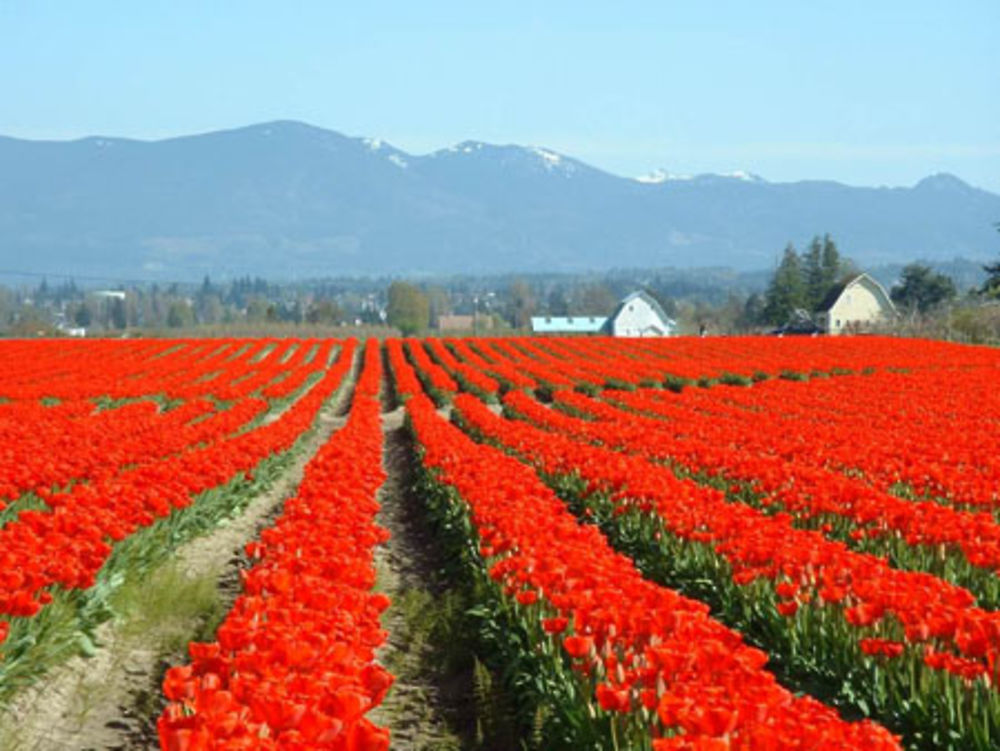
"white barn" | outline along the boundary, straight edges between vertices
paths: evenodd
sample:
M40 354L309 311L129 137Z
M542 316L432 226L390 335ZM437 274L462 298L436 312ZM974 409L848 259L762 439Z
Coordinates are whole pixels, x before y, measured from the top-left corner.
M822 302L817 313L817 324L823 332L832 335L847 333L858 333L870 330L879 322L891 319L896 314L895 307L883 286L867 274L862 273L833 288Z
M532 333L541 334L600 334L621 337L660 337L673 335L676 328L676 322L667 316L657 301L650 295L642 290L630 294L620 301L611 315L607 318L590 316L558 317L531 317Z
M658 302L650 295L643 291L636 291L625 297L604 324L603 333L618 337L661 337L673 335L676 328L676 322L667 316Z

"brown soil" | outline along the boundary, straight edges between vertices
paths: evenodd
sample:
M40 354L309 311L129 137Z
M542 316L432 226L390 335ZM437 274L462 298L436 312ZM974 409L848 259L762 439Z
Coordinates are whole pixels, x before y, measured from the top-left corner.
M431 601L444 593L440 573L442 563L436 555L437 547L425 520L423 506L414 491L413 450L404 425L404 409L396 405L387 367L383 383L383 401L384 465L388 477L379 494L381 508L376 521L393 535L387 544L377 549L375 558L379 588L394 601L382 617L382 626L388 633L388 640L378 653L378 658L395 676L395 682L382 703L367 715L374 723L391 729L391 749L411 751L458 749L467 746L453 729L463 714L470 714L460 706L470 700L468 676L446 675L443 666L434 666L435 645L431 644L422 628L425 624L415 622L414 602Z
M388 640L378 654L379 660L396 676L396 680L382 704L368 715L372 722L390 729L393 749L411 749L460 748L458 740L450 731L444 712L441 692L426 668L432 646L413 634L413 626L400 610L399 603L409 590L428 590L434 581L434 565L427 554L432 549L422 535L409 488L411 484L409 450L404 433L402 408L383 415L383 426L385 438L384 461L388 477L379 495L381 508L377 521L392 533L390 541L376 551L378 585L394 602L382 617L382 626L388 633Z
M22 692L0 715L0 751L134 751L159 748L154 725L164 705L160 684L166 667L186 661L186 649L165 654L150 646L163 642L162 635L147 632L127 637L113 620L98 629L98 653L92 658L77 657L51 671L38 685ZM333 401L320 411L315 430L303 444L291 467L266 491L254 498L240 516L209 534L186 543L176 550L170 562L191 576L214 575L225 611L240 593L239 570L247 565L243 547L280 514L285 499L295 492L302 479L304 467L332 432L343 425L360 357L356 356L353 373ZM192 620L189 633L195 635L205 624Z
M495 690L484 693L475 676L475 646L470 634L461 632L468 625L455 610L470 605L452 592L453 583L446 576L447 561L427 517L427 511L415 487L415 450L404 424L404 411L387 398L383 415L384 463L388 477L379 495L381 506L377 521L393 535L387 544L376 551L378 587L394 601L381 620L389 636L377 657L397 678L382 704L367 715L374 722L391 730L391 749L410 751L446 751L475 748L479 751L509 751L519 747L508 700ZM438 413L447 419L451 409L442 407ZM448 635L438 642L441 637L431 624ZM492 674L491 683L499 685L499 677Z

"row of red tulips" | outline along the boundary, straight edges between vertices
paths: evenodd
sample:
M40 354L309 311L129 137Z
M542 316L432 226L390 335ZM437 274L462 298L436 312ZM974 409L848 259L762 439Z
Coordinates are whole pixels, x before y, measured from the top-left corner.
M864 480L885 491L901 483L915 496L931 496L958 504L989 508L1000 502L1000 389L996 389L997 369L971 368L927 370L907 373L881 372L859 382L855 378L818 379L807 388L785 380L768 381L750 389L734 389L723 395L696 390L684 394L684 399L659 398L656 412L670 418L680 432L702 434L717 428L726 432L727 444L734 452L765 453L794 461L797 465L836 470ZM704 438L718 443L720 432ZM944 434L948 436L947 446L941 443Z
M164 751L245 751L325 749L332 751L383 751L389 747L389 732L374 725L363 715L382 700L393 678L374 661L374 651L386 638L378 619L389 598L371 591L375 581L373 549L389 535L373 521L378 508L375 496L385 477L381 467L382 438L378 396L381 374L379 345L373 340L366 344L363 366L346 425L334 433L309 462L296 496L287 500L277 521L246 549L255 565L243 575L243 592L217 632L216 642L190 644L191 664L169 669L162 688L170 702L157 724Z
M23 511L0 530L0 614L15 617L33 617L51 598L49 588L55 585L68 589L93 587L96 575L112 552L113 544L169 515L173 509L187 507L196 495L252 470L263 459L289 449L310 425L322 404L338 389L353 361L355 341L347 341L337 362L311 390L274 421L242 433L227 435L230 426L207 445L195 445L161 460L142 463L70 488L47 498L50 511ZM6 634L6 622L0 620L0 638Z
M212 355L193 372L180 371L197 382L185 387L168 385L176 375L170 368L177 365L168 357L145 362L163 381L149 386L158 395L169 389L175 396L182 393L187 402L165 411L152 399L142 399L100 408L93 402L96 396L114 401L115 390L109 394L89 394L85 392L48 406L33 398L12 400L0 406L0 496L0 507L28 491L46 499L53 489L116 473L124 466L158 460L197 444L211 442L244 426L268 408L267 402L252 395L278 375L288 375L262 391L268 399L287 399L325 371L332 344L326 343L301 347L287 363L276 362L263 371L249 373L234 360L216 364ZM218 407L221 393L232 399L224 408ZM309 351L316 355L308 365L302 360ZM205 368L212 370L211 377L198 376ZM51 346L47 354L57 356L59 351ZM231 387L233 379L239 381L238 388ZM244 355L256 350L248 346Z
M406 351L413 360L418 377L424 379L427 390L432 393L440 394L440 398L444 399L446 394L452 394L459 390L458 382L440 365L432 360L418 339L406 339L405 344ZM395 345L398 346L398 339Z
M684 436L673 457L685 461L689 450L694 469L727 469L738 479L751 482L778 495L784 506L801 515L841 515L856 526L850 533L868 538L897 534L909 544L935 547L945 545L960 549L959 569L978 567L993 571L1000 561L997 527L987 515L954 513L934 503L910 505L884 492L874 492L852 478L832 475L798 457L813 448L786 420L773 419L774 410L761 417L757 408L740 411L738 424L718 418L718 395L694 392L687 395L704 409L701 420L681 420L677 415L692 411L685 400L674 400L655 392L615 394L618 399L640 408L653 400L658 411L671 417L672 427L652 425ZM828 442L830 446L847 446L861 458L869 455L864 446L871 445L874 453L911 469L904 477L918 478L918 489L927 489L926 477L947 477L966 503L977 497L986 504L996 495L996 475L1000 470L988 447L993 444L989 415L976 421L968 403L957 398L946 401L963 406L969 439L959 439L952 463L931 461L931 437L916 460L897 450L901 444L879 431L862 431L860 424L875 406L884 402L878 385L888 383L888 389L898 388L902 376L883 372L872 385L853 389L868 394L847 428ZM998 358L975 348L958 349L958 371L951 365L912 376L921 384L948 382L956 394L974 392L978 384L993 383ZM580 372L581 357L574 360L564 340L493 340L481 340L472 345L495 355L508 354L504 368L525 367L525 354L509 354L518 347L544 361L546 348L566 355L565 370ZM913 364L914 351L956 351L953 346L918 341L900 349L897 362ZM770 384L784 405L811 390ZM856 381L821 380L816 388L840 393L857 386ZM895 421L916 434L932 436L937 432L924 425L910 426L905 419ZM974 571L958 581L969 585L985 578ZM845 452L841 448L842 469L855 470ZM593 340L576 340L578 349L594 349ZM474 361L498 375L499 359L490 364ZM933 569L944 572L956 567L946 560ZM552 376L544 382L559 388L565 381ZM831 460L828 454L818 449L820 463ZM605 350L601 358L588 357L587 364L607 358ZM558 363L551 354L544 368ZM984 597L995 589L990 585L983 590ZM604 350L616 342L600 342ZM868 469L874 463L858 459ZM884 478L891 470L881 469ZM892 539L886 544L899 547ZM777 408L777 400L767 402Z
M619 747L669 749L896 748L896 740L874 723L844 723L828 705L788 693L764 667L768 657L709 615L708 607L641 576L669 560L735 598L719 617L742 629L741 612L765 627L781 657L786 647L832 658L822 671L847 685L859 675L891 687L888 706L879 698L879 716L906 715L906 730L954 732L948 746L921 734L923 748L989 748L1000 727L997 694L1000 618L974 606L972 593L941 578L904 570L831 539L848 522L860 549L891 541L895 562L907 542L940 552L943 578L956 580L955 553L991 576L1000 545L992 518L885 494L891 478L907 479L917 492L967 494L970 475L983 490L994 468L973 441L934 467L931 441L910 440L912 478L875 449L852 466L849 454L832 452L839 435L860 427L847 404L853 382L874 383L861 404L903 407L928 384L947 390L950 418L973 419L974 407L962 399L962 382L979 391L988 410L999 357L981 349L892 340L798 341L764 339L654 342L586 339L389 340L386 350L428 471L472 519L470 530L499 597L531 637L530 650L575 699L565 710ZM351 366L353 341L330 371L331 342L219 341L94 343L109 363L106 372L57 350L10 342L11 352L47 356L52 386L40 392L21 374L0 374L0 437L26 435L18 420L51 421L47 434L61 453L90 440L95 452L59 461L37 461L30 436L0 460L0 489L40 491L50 509L24 512L0 529L0 643L10 617L31 617L47 602L53 587L88 588L116 542L189 504L192 498L293 445ZM380 347L370 341L349 421L316 456L286 513L247 550L257 565L245 577L245 591L211 645L191 645L192 664L172 669L163 687L172 703L159 722L165 749L384 749L389 736L363 717L383 696L392 678L373 661L386 598L372 594L371 549L386 537L374 523L374 495L383 478L377 401ZM460 389L488 398L506 390L505 405L536 424L501 419L468 394L453 397L457 412L472 429L536 464L550 483L581 476L588 489L565 483L613 540L633 541L638 568L592 526L582 525L531 468L447 424L422 393L426 388L441 405ZM823 372L908 367L914 372L731 389L603 392L603 401L582 396L610 383L628 386L733 373ZM147 402L88 412L89 395L135 399L155 392L188 401L161 414ZM239 432L273 399L287 399L318 378L319 382L274 422ZM914 409L911 431L949 428L927 408ZM674 472L664 461L723 478L722 488ZM545 407L518 389L533 389L586 419ZM789 436L804 425L816 427L815 444ZM908 430L886 420L878 428L902 441ZM803 446L834 457L799 459ZM75 486L51 494L46 486L72 480ZM64 403L41 407L39 397L54 395ZM235 402L220 410L205 395ZM832 408L810 391L840 399ZM98 467L99 456L111 457L111 472Z
M638 391L634 392L605 392L605 398L628 409L621 409L579 394L559 394L558 402L597 419L597 423L582 423L577 426L594 440L656 459L668 459L694 472L706 471L745 484L759 495L753 502L773 511L786 510L802 525L824 529L865 549L892 556L899 565L929 571L976 589L976 594L995 607L1000 586L1000 526L990 513L965 511L930 500L905 499L873 486L862 478L820 466L811 451L808 427L803 425L797 439L788 435L793 429L788 423L771 420L772 411L734 420L720 414L690 416L678 404L686 399L664 399L661 392ZM652 418L632 411L660 416L665 419Z
M250 395L286 375L298 379L297 372L303 370L308 374L327 366L332 349L340 344L334 340L249 340L228 339L224 340L176 340L156 341L126 340L65 341L37 340L4 342L1 347L5 361L16 362L19 367L6 369L0 376L0 397L11 401L0 404L0 413L13 402L50 398L74 400L83 397L144 398L154 394L186 399L212 395L221 400L232 400ZM296 388L294 379L286 388L274 382L275 397L285 396Z
M284 342L265 354L262 360L249 362L250 373L245 376L233 378L222 388L212 391L216 397L222 399L238 399L257 392L269 399L282 399L291 396L294 391L304 386L309 379L323 372L327 367L336 343L330 340L318 343L311 339L300 343L294 340ZM195 389L205 387L200 382L188 386ZM307 361L311 353L313 358Z
M794 528L787 513L768 516L742 503L728 503L721 491L678 478L670 470L641 458L569 438L562 431L584 422L560 414L514 391L505 396L507 406L550 429L545 431L519 421L502 420L468 395L457 396L455 403L465 421L477 431L528 458L553 477L579 476L591 493L609 494L614 515L635 518L639 534L659 548L671 564L687 566L698 581L714 580L716 591L729 590L734 623L746 614L794 659L807 652L814 663L806 668L827 676L835 664L864 683L847 694L862 697L874 680L851 667L864 651L887 659L880 665L893 686L891 695L869 698L884 705L887 715L908 714L906 722L927 732L950 733L942 717L958 718L974 737L995 734L1000 724L1000 704L996 692L997 615L974 607L971 593L932 576L893 569L883 559L850 551L843 544L825 540L819 532ZM659 564L654 554L646 563Z
M918 340L905 340L876 337L829 339L783 339L771 337L737 337L733 338L640 340L553 337L541 339L449 339L445 341L463 367L471 367L514 388L535 388L543 384L550 390L583 385L600 386L619 383L629 385L695 382L735 374L744 378L794 373L798 374L852 372L892 369L944 369L981 368L993 371L1000 365L1000 356L992 349ZM449 363L441 363L451 371Z
M6 362L16 363L17 367L5 368L0 375L0 396L12 400L39 400L46 397L77 399L82 393L89 396L115 393L119 396L144 396L150 392L122 393L119 389L149 370L159 371L163 376L184 362L185 354L192 351L202 351L202 347L190 347L176 341L108 340L80 341L14 340L1 343Z
M451 339L446 340L446 346L452 350L458 359L492 378L499 383L516 388L534 388L536 383L533 379L519 371L517 367L504 358L495 356L488 359L481 354L481 346L485 340Z
M91 399L78 399L47 407L35 400L12 403L0 415L0 442L4 447L0 452L0 508L25 492L43 493L54 487L89 478L96 471L138 461L147 456L163 455L191 443L189 436L196 429L205 430L204 422L211 422L218 415L215 404L206 400L191 400L165 413L151 400L136 401L113 409L97 410ZM167 450L150 451L152 441ZM267 405L257 404L257 411Z
M662 339L608 339L578 338L561 340L576 357L566 358L606 363L611 375L617 380L638 384L643 380L639 373L630 374L633 361L643 367L654 365L665 374L694 381L704 378L717 378L728 372L748 376L758 373L776 375L786 372L802 373L874 370L976 367L995 368L1000 364L1000 356L995 349L921 340L878 337L798 338L750 337L689 338L681 337ZM547 345L549 339L539 341Z
M624 748L689 749L742 748L797 749L897 748L897 743L888 732L872 723L845 723L829 708L807 697L795 698L763 668L767 655L744 644L738 635L710 617L707 607L645 580L627 558L614 553L595 528L579 524L558 499L530 469L493 448L475 443L436 414L433 404L422 394L413 394L406 406L427 469L467 503L482 555L494 579L539 639L561 648L560 659L571 664L585 703L577 708L583 723L609 723L613 739ZM394 363L398 383L412 384L415 379L397 373L409 366L404 362Z
M500 421L476 400L460 396L456 402L476 427L522 451L551 471L568 474L575 471L595 488L611 490L622 503L636 504L659 515L674 535L710 543L731 564L733 579L742 584L761 578L790 584L781 588L790 608L825 603L840 604L843 617L858 627L890 628L897 621L911 645L925 644L935 652L953 650L957 655L944 666L962 676L994 682L1000 655L1000 614L976 608L971 592L930 575L891 568L883 558L849 550L844 544L825 539L819 531L795 528L789 514L768 515L743 503L730 503L721 491L678 477L668 468L634 455L591 444L587 438L589 422L557 413L519 393L510 392L504 400L515 411L557 433L515 421Z
M909 467L908 477L920 479L919 489L927 489L926 477L949 478L951 486L960 488L965 503L976 497L988 504L995 495L1000 464L993 462L991 420L977 409L993 400L985 384L995 381L997 358L973 348L957 359L962 368L935 369L906 376L884 372L859 388L856 380L821 379L813 388L841 395L840 405L853 394L865 393L846 428L828 440L826 446L842 446L839 472L831 474L824 465L835 460L795 429L794 403L812 391L784 381L729 393L727 401L750 402L749 409L729 408L716 394L695 390L680 400L656 391L612 392L615 398L636 409L645 409L670 418L670 425L632 424L633 444L641 451L678 460L695 470L721 471L768 493L762 502L779 504L800 518L825 523L829 517L851 525L837 524L838 533L864 539L865 549L910 559L899 562L911 568L929 568L973 589L989 603L998 598L991 573L1000 563L1000 529L988 515L956 512L934 503L908 503L885 492L872 489L853 475L859 463L882 478L892 473L865 457L882 456L892 465ZM907 419L882 421L885 426L901 425L893 431L862 431L860 423L895 394L906 394L908 389L949 384L955 396L949 400L948 419L954 422L964 415L965 435L950 452L956 459L935 463L931 458L942 423L911 425ZM512 341L526 352L540 353L546 347L570 354L563 340ZM925 435L925 450L910 460L894 435L912 445L915 435ZM474 345L495 355L516 349L512 343L485 339ZM956 348L919 341L907 347L897 362L912 363L912 350ZM523 366L526 356L511 354L507 366ZM665 439L651 444L643 440L648 429ZM983 392L973 407L959 395ZM613 436L596 428L596 440L613 440ZM762 392L776 395L763 400L743 395ZM580 361L567 357L566 370L574 370ZM562 390L561 400L585 399ZM906 545L923 545L926 551L908 551ZM578 340L580 348L592 348L591 340ZM923 399L941 395L935 387ZM562 385L557 378L548 378L548 384ZM873 538L887 537L881 547ZM861 457L848 467L851 455ZM915 411L925 414L930 406Z
M439 365L462 386L463 390L484 395L496 393L499 388L499 383L492 377L458 359L446 345L439 339L429 339L424 341L423 345L434 362Z

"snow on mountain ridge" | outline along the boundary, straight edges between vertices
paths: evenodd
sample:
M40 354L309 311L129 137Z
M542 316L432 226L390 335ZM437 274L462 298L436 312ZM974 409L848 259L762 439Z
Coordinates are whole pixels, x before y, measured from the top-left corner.
M500 145L478 141L467 140L431 153L426 157L435 158L452 155L474 155L478 158L489 160L507 166L526 163L539 165L549 172L557 172L567 177L578 171L578 162L547 148L536 146L523 146L515 144Z
M739 180L746 182L766 182L760 176L748 171L740 170L736 170L731 172L722 174L721 176Z
M532 146L527 148L533 155L540 159L546 170L551 171L558 170L564 174L564 176L569 177L576 172L576 166L572 160L566 159L561 155L546 148Z
M406 169L409 165L406 158L408 155L392 146L382 139L378 138L366 137L359 139L371 152L383 152L386 159L401 169Z
M671 173L662 168L657 168L651 173L634 178L638 182L646 184L659 184L670 181L688 180L693 179L691 175Z
M559 154L543 148L531 146L527 148L533 153L539 157L548 165L553 167L561 164L562 158Z
M696 175L672 173L662 168L657 168L652 172L632 179L640 183L653 185L676 181L687 181L719 178L737 180L744 182L762 183L766 182L763 178L749 171L737 170L725 173L705 173Z
M482 150L487 144L477 141L467 140L433 153L432 156L443 152L454 153L471 153Z

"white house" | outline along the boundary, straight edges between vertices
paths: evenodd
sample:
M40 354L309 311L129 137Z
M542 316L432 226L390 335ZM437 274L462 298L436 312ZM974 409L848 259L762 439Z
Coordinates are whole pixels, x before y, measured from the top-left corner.
M862 273L834 287L828 294L819 307L817 314L817 323L820 329L827 334L858 333L870 330L879 322L891 319L895 314L895 307L883 286L867 274Z
M619 337L660 337L673 335L676 327L675 321L667 316L657 301L650 295L642 290L630 294L621 300L610 317L581 316L565 317L531 317L532 333L564 334L577 333L601 334Z

